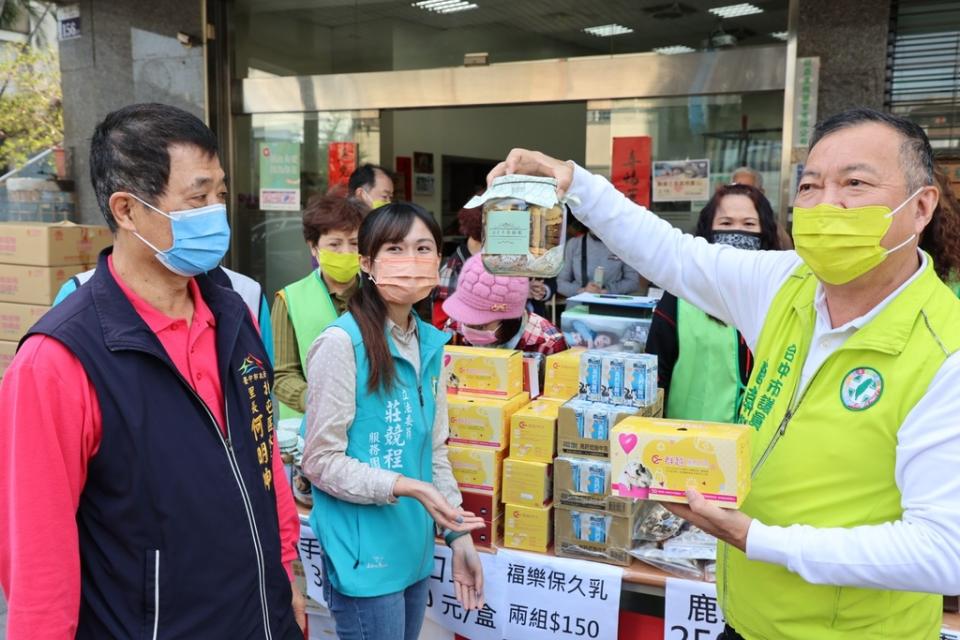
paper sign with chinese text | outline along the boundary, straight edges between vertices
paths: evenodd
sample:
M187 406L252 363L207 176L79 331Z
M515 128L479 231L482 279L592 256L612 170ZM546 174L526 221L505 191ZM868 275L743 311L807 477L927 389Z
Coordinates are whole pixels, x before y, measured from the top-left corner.
M260 210L299 211L301 195L300 182L300 144L293 142L260 142L258 146L259 154L260 187L259 192Z
M614 137L612 145L611 174L611 181L614 186L629 199L636 203L646 207L650 205L651 140L648 135L639 137Z
M435 546L434 567L429 579L429 592L426 615L430 619L448 630L473 640L500 640L504 639L503 589L503 579L497 572L497 561L495 555L488 553L479 553L484 571L484 588L485 604L481 610L465 610L456 599L452 575L451 550L443 544Z
M339 186L347 186L350 177L357 167L357 144L350 142L331 142L328 147L328 188Z
M307 587L307 595L313 600L326 607L323 590L322 555L320 543L309 525L301 520L300 537L298 544L298 549L301 561L303 565Z
M671 578L667 578L666 585L664 640L715 640L723 631L725 622L718 603L715 584L703 582Z
M561 638L565 639L616 640L618 633L619 604L623 573L621 568L598 563L519 552L500 549L497 554L498 574L506 579L504 609L506 616L505 637L529 640Z
M710 162L706 159L698 160L666 161L657 161L653 163L653 201L658 202L687 201L705 201L710 199Z

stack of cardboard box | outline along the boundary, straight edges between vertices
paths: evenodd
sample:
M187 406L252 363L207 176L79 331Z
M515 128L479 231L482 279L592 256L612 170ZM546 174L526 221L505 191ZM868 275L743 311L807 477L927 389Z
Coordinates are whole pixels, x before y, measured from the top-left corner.
M20 339L28 330L50 307L60 287L67 279L92 267L100 251L113 243L112 233L106 227L60 223L0 223L0 378L12 359Z
M476 546L493 548L502 534L504 522L501 504L501 482L503 462L509 450L509 435L511 416L529 401L529 394L523 390L523 358L519 351L455 346L445 348L443 378L448 392L448 416L450 428L449 459L463 497L463 508L484 518L485 528L472 532Z

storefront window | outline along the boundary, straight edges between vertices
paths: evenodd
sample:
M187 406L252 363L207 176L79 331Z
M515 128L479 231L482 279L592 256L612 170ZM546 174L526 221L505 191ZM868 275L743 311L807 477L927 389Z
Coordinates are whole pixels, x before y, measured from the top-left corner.
M732 174L740 166L748 166L761 174L766 195L776 211L779 205L779 191L783 106L783 93L771 93L719 96L691 96L679 98L594 101L588 103L586 159L588 170L610 176L615 144L636 144L633 139L648 137L650 142L638 143L637 149L649 149L649 157L635 157L637 170L653 178L647 192L638 194L639 199L646 196L652 210L682 229L690 230L694 227L698 213L717 186L730 182ZM659 183L662 188L658 190L654 182L657 174L677 174L677 179ZM640 189L648 188L641 179Z

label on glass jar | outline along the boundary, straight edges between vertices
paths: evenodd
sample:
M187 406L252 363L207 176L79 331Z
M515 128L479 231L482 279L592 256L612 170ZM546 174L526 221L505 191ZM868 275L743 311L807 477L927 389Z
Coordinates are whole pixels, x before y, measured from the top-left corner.
M529 252L530 240L530 211L488 211L485 230L486 235L484 247L485 252L491 254L517 254L524 255Z

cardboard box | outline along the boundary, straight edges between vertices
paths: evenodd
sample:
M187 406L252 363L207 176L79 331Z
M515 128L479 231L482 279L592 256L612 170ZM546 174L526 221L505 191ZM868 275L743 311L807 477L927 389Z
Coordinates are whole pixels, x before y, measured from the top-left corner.
M506 448L497 449L489 447L477 447L465 445L456 445L450 444L448 448L448 456L454 476L461 488L488 492L495 495L500 492L503 461L506 455Z
M51 305L62 284L71 277L88 269L86 265L74 265L51 267L25 266L20 265L0 264L0 302L8 302L41 305Z
M541 462L517 459L511 456L504 461L503 468L503 483L502 488L504 503L515 505L534 506L538 507L548 504L552 498L553 483L552 478L552 464Z
M0 341L0 379L9 366L16 352L18 342Z
M560 327L569 346L574 347L579 346L598 349L639 353L644 351L652 320L652 310L647 310L642 312L645 317L636 317L590 313L586 305L571 306L568 302L567 308L561 315Z
M549 549L553 536L553 529L552 506L535 507L505 504L505 512L504 547L544 553Z
M599 395L600 401L609 404L642 407L655 403L657 395L658 358L654 354L614 353L604 352L601 358L601 371ZM581 388L590 381L580 379Z
M446 382L448 394L460 394L503 399L512 398L523 391L523 357L521 352L512 350L459 346L446 346L444 352L444 370L443 377Z
M582 403L576 399L564 404L560 409L558 419L558 454L568 456L580 456L606 459L610 457L610 438L594 438L589 436L594 434L601 435L602 427L596 427L587 420L591 414L583 414ZM611 412L606 424L610 430L621 421L633 415L656 417L662 417L663 391L659 389L657 402L652 405L638 409L633 407L618 407L611 405L604 405ZM583 418L583 430L581 430L581 418Z
M575 397L578 392L580 357L586 350L580 346L551 355L546 358L543 396L559 399L569 399Z
M532 402L514 413L511 418L510 442L511 456L520 459L551 463L555 455L556 447L557 417L563 401L554 399L541 398Z
M556 506L555 511L555 552L556 556L593 560L621 566L630 566L632 558L629 553L633 546L634 531L638 524L639 502L630 513L622 516L612 515L590 510L580 510L564 506Z
M46 305L34 305L0 302L0 340L12 341L16 342L51 308Z
M52 223L41 223L5 222L0 224L0 263L33 266L58 266L82 264L95 264L99 253L105 248L113 244L113 235L106 226L80 225L68 222Z
M527 404L529 397L525 391L508 400L489 398L477 398L455 395L448 396L448 417L450 432L450 442L464 444L502 448L509 445L510 418L518 409Z
M486 521L494 521L500 518L503 514L503 512L500 493L493 494L493 493L470 490L461 490L462 500L462 508L466 511L470 512Z
M523 388L529 395L531 399L535 399L541 396L543 392L545 356L538 352L523 352Z
M749 491L751 483L750 468L751 457L749 428L743 425L631 417L615 426L611 434L612 491L614 495L638 499L649 499L667 502L686 503L685 491L689 488L697 489L709 501L722 507L739 508Z
M582 458L561 456L555 460L553 473L554 485L553 495L556 504L577 509L596 510L615 515L627 515L636 505L632 499L613 496L611 488L611 465L610 461L594 458Z
M504 532L504 519L502 516L493 521L484 521L484 527L471 531L471 535L474 541L475 546L479 548L492 549L496 548L503 538Z

